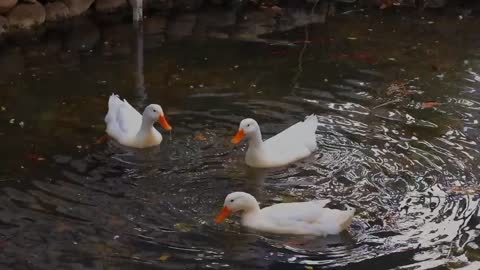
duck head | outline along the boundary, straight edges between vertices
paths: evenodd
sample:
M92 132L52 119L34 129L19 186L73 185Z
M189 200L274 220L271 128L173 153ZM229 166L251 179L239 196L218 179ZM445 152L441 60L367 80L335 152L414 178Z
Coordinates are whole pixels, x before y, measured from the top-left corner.
M147 106L144 111L143 116L145 118L152 121L152 123L156 121L158 121L164 129L169 130L167 131L172 130L172 128L166 119L163 111L161 106L157 104L152 104L148 106Z
M216 223L221 223L228 217L232 214L239 211L249 211L259 209L258 201L251 195L247 193L243 192L233 192L228 195L225 199L224 205L222 210L220 214L216 217Z
M235 136L231 141L232 143L236 144L240 142L245 138L248 140L259 133L260 132L260 128L258 124L254 119L248 118L243 120L240 123L239 128Z

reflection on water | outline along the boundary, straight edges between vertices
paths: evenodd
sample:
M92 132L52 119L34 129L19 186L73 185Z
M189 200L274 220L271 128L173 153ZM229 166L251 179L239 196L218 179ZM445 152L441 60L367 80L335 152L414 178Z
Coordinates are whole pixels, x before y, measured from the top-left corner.
M9 40L0 53L0 135L3 139L0 173L0 263L4 268L37 269L194 269L199 268L272 269L437 269L479 267L479 207L478 120L480 73L478 30L474 27L477 18L470 18L468 23L444 16L405 17L401 14L380 15L357 12L327 17L328 5L319 5L311 17L310 10L286 9L281 17L265 11L237 13L213 10L176 16L147 18L142 28L135 29L129 24L112 24L103 19L80 18L71 25L30 42ZM261 234L240 227L237 218L220 227L213 222L227 193L241 189L255 195L263 206L275 203L326 198L338 203L348 203L359 209L350 232L324 238L296 237ZM243 117L253 117L260 123L264 136L268 137L311 113L317 113L319 122L317 137L320 150L312 156L289 167L267 170L249 169L243 162L245 146L234 146L229 143ZM94 144L103 133L107 98L113 90L141 108L153 102L162 104L174 128L159 148L132 151L113 142Z

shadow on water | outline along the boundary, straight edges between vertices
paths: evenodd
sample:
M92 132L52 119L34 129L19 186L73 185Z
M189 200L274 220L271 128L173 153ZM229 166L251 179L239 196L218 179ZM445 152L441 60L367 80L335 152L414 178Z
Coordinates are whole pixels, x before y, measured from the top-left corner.
M446 269L478 266L479 254L478 112L480 75L477 18L468 18L468 23L452 17L427 14L422 17L400 14L378 14L359 11L327 17L331 6L322 4L312 10L286 9L281 16L265 11L245 11L240 15L233 12L212 10L169 17L151 16L137 33L129 24L113 24L103 19L80 18L65 29L51 32L26 45L6 44L0 53L0 135L3 139L0 174L0 266L10 269L221 269ZM241 228L236 217L220 227L213 220L220 209L226 194L237 189L253 193L263 206L275 203L327 198L338 204L347 203L357 208L356 218L348 233L322 238L261 234ZM269 137L311 113L318 114L317 138L320 150L311 157L286 168L263 170L248 168L243 161L245 145L233 146L229 142L243 117L254 117L260 124L265 138ZM140 109L149 103L161 103L174 130L159 147L142 151L125 148L112 141L105 144L94 144L103 133L107 99L111 92L118 93Z

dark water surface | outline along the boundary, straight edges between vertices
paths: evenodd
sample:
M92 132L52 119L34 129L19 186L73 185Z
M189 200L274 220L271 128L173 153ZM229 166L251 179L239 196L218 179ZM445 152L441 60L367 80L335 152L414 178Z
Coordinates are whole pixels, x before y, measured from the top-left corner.
M51 31L30 42L9 42L0 50L0 137L2 141L0 163L0 269L406 269L480 269L479 203L480 81L480 38L477 19L434 14L381 14L356 11L327 17L320 7L312 18L306 10L285 10L280 20L266 10L236 14L232 12L213 11L147 19L143 41L136 41L133 28L128 22L117 24L100 19L78 19L66 30ZM261 234L241 228L236 218L220 226L213 223L227 193L240 190L254 194L263 206L275 203L327 198L339 203L348 203L359 209L349 233L324 238L296 237ZM235 147L229 143L243 117L254 117L260 124L266 138L312 113L318 114L319 124L317 132L319 151L312 157L288 167L267 171L249 169L243 162L245 146ZM108 96L113 92L120 94L141 110L149 103L161 103L174 130L172 134L165 133L161 147L145 150L128 149L113 142L95 144L96 139L102 136Z

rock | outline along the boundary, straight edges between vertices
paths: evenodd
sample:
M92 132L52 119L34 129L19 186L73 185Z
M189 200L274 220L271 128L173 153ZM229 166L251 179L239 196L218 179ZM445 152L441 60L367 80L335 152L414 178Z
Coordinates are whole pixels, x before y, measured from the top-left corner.
M20 4L14 7L8 15L9 28L10 27L24 29L28 29L36 25L42 25L45 21L46 15L45 8L40 3L36 2L33 4L28 3L24 4Z
M127 6L127 1L125 0L96 0L95 5L95 9L100 12L112 12L117 10L121 8L123 8Z
M17 0L1 0L0 3L0 14L4 14L6 13L10 10L17 4Z
M68 17L69 17L70 11L69 13L69 9L65 3L61 2L50 2L45 5L46 13L46 21L55 21L62 20Z
M6 32L8 27L8 21L5 17L1 16L0 17L0 35Z
M70 13L70 16L76 16L81 14L88 10L94 1L95 0L64 0L64 1L68 8Z

